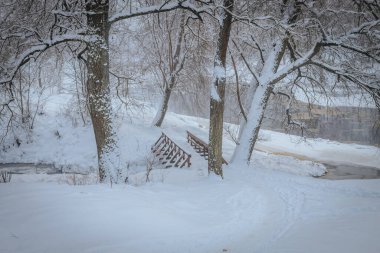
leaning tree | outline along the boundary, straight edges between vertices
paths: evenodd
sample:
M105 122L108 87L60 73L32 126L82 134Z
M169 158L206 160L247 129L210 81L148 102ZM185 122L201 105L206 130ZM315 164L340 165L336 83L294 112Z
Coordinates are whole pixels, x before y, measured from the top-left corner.
M247 116L247 123L242 127L239 143L235 151L234 161L244 161L249 162L256 142L266 106L274 88L285 81L290 81L301 89L310 84L317 84L322 88L328 84L316 81L315 69L320 69L325 75L330 74L335 75L337 79L356 86L371 96L376 104L379 105L380 97L380 77L378 73L380 66L380 32L380 22L378 18L380 7L375 1L329 1L285 0L280 3L276 1L267 1L263 6L265 12L259 9L251 11L252 15L240 18L249 26L255 25L255 30L271 31L271 36L256 37L253 33L255 42L259 45L258 49L265 49L263 64L249 64L256 88Z

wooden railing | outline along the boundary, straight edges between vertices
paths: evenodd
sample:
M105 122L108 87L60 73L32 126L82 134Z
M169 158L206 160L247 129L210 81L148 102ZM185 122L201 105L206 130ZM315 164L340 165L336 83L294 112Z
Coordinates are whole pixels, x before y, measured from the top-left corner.
M191 163L190 158L191 160L191 155L186 152L182 149L173 141L166 135L163 132L160 137L152 147L151 149L153 154L158 157L161 164L166 165L165 168L174 167L178 167L183 168L187 163L187 167L190 167Z
M198 153L207 160L208 160L208 144L193 134L188 131L187 132L187 141L195 150ZM228 165L227 161L222 157L222 163Z

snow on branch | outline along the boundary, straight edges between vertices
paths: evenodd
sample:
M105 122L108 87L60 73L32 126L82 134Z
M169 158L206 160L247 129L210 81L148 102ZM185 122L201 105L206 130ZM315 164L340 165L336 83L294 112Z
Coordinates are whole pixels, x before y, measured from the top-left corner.
M375 54L370 53L375 49L372 49L361 48L353 45L349 45L342 42L344 37L349 36L350 33L349 33L335 40L328 39L326 40L322 39L318 42L307 52L302 56L299 52L300 57L291 63L286 65L280 69L273 75L270 78L267 82L269 85L273 85L284 78L289 74L294 71L308 64L313 64L335 74L344 76L348 79L355 82L359 82L358 76L364 76L369 79L374 76L367 73L361 72L360 73L341 69L341 68L328 65L320 61L313 60L323 48L334 46L334 47L343 48L353 52L359 53L378 62L380 61L379 57ZM362 25L359 27L351 30L351 34L356 33L370 26L368 21L367 25ZM360 82L364 87L369 87L379 89L376 85ZM372 22L372 24L377 23L379 22Z
M352 40L356 39L360 40L360 35L365 35L374 43L379 42L380 38L380 33L374 28L380 25L380 20L370 22L366 22L357 27L354 28L342 35L333 39L331 36L325 37L321 44L324 47L332 47L343 48L353 52L355 52L372 59L379 63L380 63L379 53L380 47L378 46L366 48L363 44L365 43L353 43Z
M376 105L380 108L380 80L379 76L375 74L371 74L360 72L355 72L344 69L338 67L332 66L324 62L316 60L310 60L310 64L314 65L323 69L331 73L335 74L344 78L356 84L361 88L370 94L374 100ZM373 80L372 82L368 82L368 80Z
M380 92L380 86L379 82L373 81L375 82L366 82L362 80L363 78L367 80L371 79L375 80L380 78L375 75L377 74L370 74L362 72L354 71L350 71L346 68L344 69L339 67L331 66L330 64L317 60L315 60L311 59L309 63L313 65L317 66L329 72L343 77L351 81L360 85L362 87L367 89L365 90L379 90Z
M243 61L250 72L257 82L260 83L259 79L259 75L254 68L251 67L245 57L241 49L237 44L235 41L235 40L232 39L233 44L234 44L238 51L240 55L240 56L243 60ZM261 55L261 57L263 60L262 56L262 52ZM263 62L265 62L264 59Z
M118 21L131 18L145 15L150 14L165 12L171 11L177 9L184 9L189 11L196 15L202 21L200 14L204 13L208 13L210 8L209 4L213 2L212 0L208 1L197 0L193 1L187 0L167 0L157 5L149 6L138 8L134 8L134 10L125 11L121 12L115 14L109 18L109 23L112 24ZM193 2L201 4L201 7L196 6Z
M24 65L34 58L48 49L59 44L67 42L93 42L99 39L96 35L67 34L58 36L51 40L47 39L44 40L40 39L38 45L34 45L30 47L21 54L18 55L9 61L9 66L3 65L2 66L0 81L0 84L4 84L12 81L16 74L19 69Z
M304 66L309 63L314 56L317 55L321 48L321 45L318 41L305 55L299 58L295 61L283 67L277 71L277 72L270 76L271 77L265 81L269 85L273 85L277 83L294 71Z
M344 43L341 43L337 41L336 41L329 40L324 42L321 44L325 47L327 47L331 46L344 48L355 52L363 55L374 60L379 63L380 63L380 59L376 54L372 54L373 51L378 50L380 49L380 48L373 48L367 49L349 45Z

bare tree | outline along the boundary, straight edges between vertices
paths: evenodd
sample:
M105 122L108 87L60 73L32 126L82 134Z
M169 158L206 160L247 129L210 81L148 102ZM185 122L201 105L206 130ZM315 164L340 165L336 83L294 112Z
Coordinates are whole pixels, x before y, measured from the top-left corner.
M155 39L153 40L158 61L158 68L162 82L161 87L162 93L162 99L155 117L153 121L153 125L160 127L163 121L167 111L170 97L173 89L174 89L178 81L178 76L182 70L183 70L186 58L186 49L184 44L185 30L185 21L186 17L185 12L181 11L178 29L178 33L173 35L176 29L172 29L176 26L176 19L175 15L171 21L166 14L164 20L161 16L161 22L163 22L163 28L158 25L157 29L153 29L154 33ZM165 33L164 46L162 48L162 40L157 39L158 33ZM156 18L152 25L153 28L160 22Z
M318 83L322 89L326 84L315 82L315 76L312 70L316 68L322 69L325 75L332 74L338 79L355 85L372 96L376 104L379 104L380 96L379 77L376 73L379 68L379 38L378 33L380 24L377 15L379 11L379 5L373 2L368 8L369 1L348 1L343 3L335 1L327 1L317 2L313 1L285 0L280 4L276 1L268 1L264 7L280 11L266 12L266 16L261 16L260 10L256 10L254 16L237 17L248 25L254 24L259 30L270 31L272 36L254 39L261 42L260 48L265 48L266 53L262 67L256 68L250 63L251 72L258 85L252 100L247 117L247 124L242 128L239 143L235 151L234 160L249 162L258 134L269 97L276 86L290 79L294 85L302 89L305 85ZM355 11L355 8L359 3L362 7L360 11ZM264 47L265 43L272 47Z

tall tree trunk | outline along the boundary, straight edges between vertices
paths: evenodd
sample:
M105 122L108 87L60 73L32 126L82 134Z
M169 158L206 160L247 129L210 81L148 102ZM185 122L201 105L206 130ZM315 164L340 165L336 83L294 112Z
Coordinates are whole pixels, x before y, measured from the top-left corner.
M174 55L170 53L169 55L173 55L173 58L168 60L170 61L169 68L170 69L169 78L165 86L163 97L159 108L153 121L153 125L160 127L162 124L166 114L172 90L176 84L176 78L180 71L182 70L185 59L180 59L183 41L184 37L185 25L185 12L182 12L181 17L180 25L180 29L179 33L177 37L177 41L175 50ZM171 46L170 49L171 51Z
M239 162L243 161L249 163L256 142L263 118L266 107L273 89L273 84L269 84L268 81L273 74L277 72L279 66L285 52L287 40L286 38L278 41L271 52L269 54L261 73L259 80L259 84L254 94L247 117L247 122L240 131L240 137L233 156L233 162Z
M250 109L252 104L248 102L251 101L252 103L257 87L257 82L255 81L248 87L247 94L247 105L245 109L246 114L250 112ZM248 116L247 118L247 114L245 119L242 115L240 118L241 122L239 128L238 136L236 145L239 146L242 139L242 134L244 131L245 127L247 124ZM235 160L236 154L237 154L239 150L238 147L236 147L232 156L230 162L232 162Z
M239 143L236 148L233 157L234 158L232 162L239 161L243 161L249 164L254 147L256 143L266 107L273 89L274 83L269 83L270 77L277 72L286 49L290 34L286 33L286 36L278 40L271 51L268 55L259 78L259 85L256 90L249 110L246 125L241 129ZM283 7L281 11L286 21L289 25L296 22L301 12L302 1L295 1L290 5L287 0L283 0ZM287 10L288 14L284 14Z
M88 71L87 76L87 85L89 101L89 106L92 123L96 141L97 149L100 181L103 182L108 176L112 183L117 181L117 175L115 166L117 150L117 144L114 131L112 125L112 114L109 79L109 55L108 40L109 36L108 15L109 5L108 0L95 0L87 2L86 9L88 11L87 18L89 32L98 36L98 39L92 43L88 43L87 64Z
M224 101L226 80L226 56L232 22L232 15L234 0L224 0L223 4L225 9L222 10L222 22L220 25L220 29L217 42L217 49L214 61L214 79L211 86L210 111L209 145L208 170L209 173L213 172L223 178L222 161L222 150L223 128Z
M233 157L233 162L238 161L243 161L248 162L250 161L254 146L258 137L258 133L260 129L266 106L273 88L268 85L259 85L256 90L252 102L249 112L247 116L247 123L240 127L244 127L241 129L239 143L236 147Z

